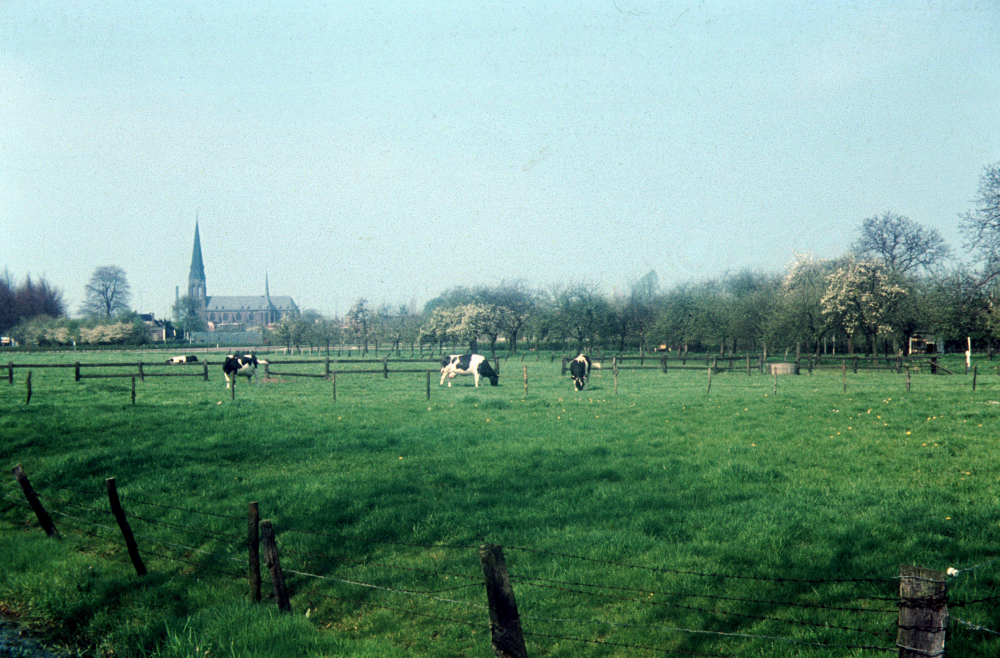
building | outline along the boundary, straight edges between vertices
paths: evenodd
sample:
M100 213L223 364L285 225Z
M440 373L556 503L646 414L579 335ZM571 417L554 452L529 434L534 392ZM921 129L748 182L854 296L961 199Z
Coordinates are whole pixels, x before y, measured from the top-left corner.
M193 251L188 286L188 296L195 302L199 315L211 331L243 331L250 327L260 327L275 324L287 317L296 317L300 310L290 296L270 296L267 275L265 274L264 294L256 296L235 296L207 295L207 288L204 264L201 249L199 228L196 221Z

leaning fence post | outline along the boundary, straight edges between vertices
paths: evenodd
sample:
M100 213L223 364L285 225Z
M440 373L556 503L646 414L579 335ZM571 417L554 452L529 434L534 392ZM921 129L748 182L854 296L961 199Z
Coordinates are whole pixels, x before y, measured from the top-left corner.
M144 576L147 572L139 553L136 541L129 525L124 511L120 502L114 477L105 480L111 510L119 526L126 544L129 556L136 571L139 576Z
M899 649L899 658L926 658L944 655L948 621L947 598L944 573L910 565L901 565L900 570L900 605L898 622L897 645Z
M261 536L264 546L265 559L267 566L270 571L275 598L280 612L290 612L291 608L286 589L275 539L274 531L270 520L262 520L261 525Z
M51 518L40 502L27 477L22 468L21 464L17 464L12 471L26 498L29 504L36 515L41 526L47 535L56 539L62 539L56 528Z
M32 371L28 371L26 379L26 398L25 405L27 406L30 402L32 395L32 382L31 384Z
M255 501L248 504L248 531L247 535L248 555L248 576L251 600L255 602L261 602L261 582L259 552L259 514L258 503Z
M527 658L527 654L516 603L502 549L495 545L485 545L478 549L485 580L491 627L491 642L497 658Z

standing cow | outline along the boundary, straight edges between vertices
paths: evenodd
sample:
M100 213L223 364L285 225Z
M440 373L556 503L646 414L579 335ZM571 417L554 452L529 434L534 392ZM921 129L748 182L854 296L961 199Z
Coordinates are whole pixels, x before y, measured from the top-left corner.
M235 355L231 354L227 356L223 365L223 369L227 384L227 389L230 388L234 378L238 376L243 376L248 378L248 382L255 375L258 364L266 364L269 362L262 360L258 360L255 355L251 354Z
M474 375L475 387L479 386L480 377L488 378L492 386L498 386L498 376L484 356L473 354L451 355L443 357L441 361L441 380L439 385L443 385L448 378L448 386L451 387L451 380L457 375Z
M569 362L570 375L574 382L575 388L578 392L584 389L592 366L600 369L600 363L593 363L589 357L581 353Z

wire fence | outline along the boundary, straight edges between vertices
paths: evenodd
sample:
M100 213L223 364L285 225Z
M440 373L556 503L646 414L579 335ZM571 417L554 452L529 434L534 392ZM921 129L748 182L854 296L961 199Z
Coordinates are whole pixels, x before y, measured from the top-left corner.
M950 601L903 593L900 582L909 579L944 587L946 582L969 577L1000 563L1000 557L942 574L851 577L789 577L655 566L611 560L568 552L509 545L491 545L490 549L510 557L509 577L506 563L501 570L512 600L515 586L522 604L514 606L519 631L541 652L547 643L567 642L668 655L720 656L767 651L770 644L783 644L820 651L846 650L878 653L908 651L915 656L942 655L944 633L962 633L992 637L1000 634L986 623L1000 596L968 596ZM376 609L444 625L471 627L495 633L499 623L488 583L496 575L488 569L483 546L372 540L364 536L279 526L275 551L283 563L270 580L290 578L300 605L315 606L318 599L345 610ZM61 526L89 543L90 550L118 562L134 541L141 557L181 564L189 574L215 573L235 588L251 578L257 553L250 530L253 517L192 509L135 496L124 496L126 528L115 515L116 495L53 484L35 493L25 477L0 489L4 515L19 529L31 524L32 494ZM944 616L939 626L902 622L904 610L932 611L946 606L963 609L963 618ZM942 635L941 651L908 645L909 631ZM745 596L735 582L753 590ZM555 577L562 572L576 574L568 578Z

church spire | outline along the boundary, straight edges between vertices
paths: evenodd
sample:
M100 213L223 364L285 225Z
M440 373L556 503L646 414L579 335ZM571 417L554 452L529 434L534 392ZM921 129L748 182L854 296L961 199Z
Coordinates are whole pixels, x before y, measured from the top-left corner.
M196 219L196 224L193 249L189 279L188 296L196 302L200 314L204 314L207 303L206 280L200 242L200 236L198 223Z

